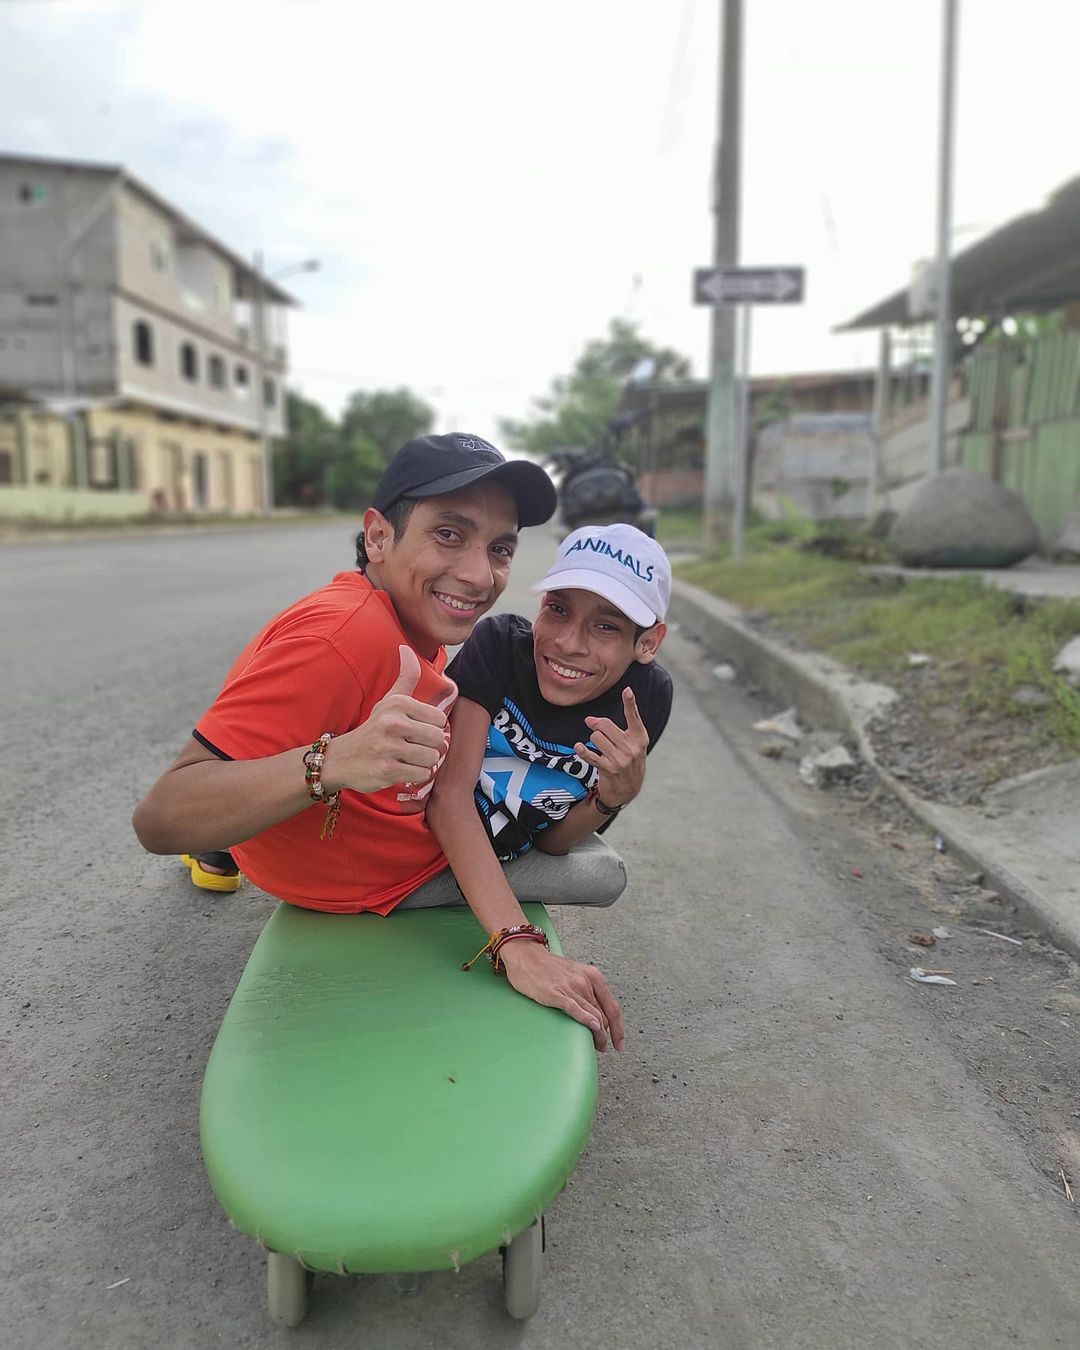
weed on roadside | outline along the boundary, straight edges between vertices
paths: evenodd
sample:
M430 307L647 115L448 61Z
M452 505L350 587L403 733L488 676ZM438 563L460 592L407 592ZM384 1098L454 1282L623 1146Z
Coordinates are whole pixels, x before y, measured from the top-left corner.
M1080 752L1080 693L1051 668L1063 643L1080 632L1080 601L1029 600L984 585L978 577L902 581L869 573L855 563L760 540L742 563L715 556L679 566L680 576L747 609L760 610L782 630L872 678L891 683L926 711L954 709L957 717L995 729L1021 749L1009 751L1016 760L1027 739L1039 762ZM915 653L927 660L917 669L911 661Z

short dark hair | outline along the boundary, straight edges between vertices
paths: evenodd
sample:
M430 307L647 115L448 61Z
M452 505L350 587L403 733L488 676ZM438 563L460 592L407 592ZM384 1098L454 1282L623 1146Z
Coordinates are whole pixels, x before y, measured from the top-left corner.
M402 496L381 513L390 524L393 530L395 542L399 541L407 526L408 520L419 499ZM356 564L359 571L365 573L369 560L367 556L363 527L356 536Z

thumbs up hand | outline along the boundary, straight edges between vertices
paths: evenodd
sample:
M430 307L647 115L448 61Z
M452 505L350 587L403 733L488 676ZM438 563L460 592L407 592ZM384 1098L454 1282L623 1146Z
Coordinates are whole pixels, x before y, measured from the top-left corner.
M445 753L448 718L445 711L412 697L421 676L421 666L415 650L402 644L399 648L399 673L395 682L359 727L331 741L323 768L322 779L326 792L332 793L343 787L365 793L376 792L398 783L421 784L428 782Z

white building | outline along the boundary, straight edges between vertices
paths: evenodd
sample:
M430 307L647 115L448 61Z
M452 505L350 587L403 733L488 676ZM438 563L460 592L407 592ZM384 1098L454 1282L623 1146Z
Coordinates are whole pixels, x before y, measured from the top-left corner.
M285 311L292 298L120 166L0 154L0 515L113 515L185 511L239 514L263 509L263 442L284 432Z

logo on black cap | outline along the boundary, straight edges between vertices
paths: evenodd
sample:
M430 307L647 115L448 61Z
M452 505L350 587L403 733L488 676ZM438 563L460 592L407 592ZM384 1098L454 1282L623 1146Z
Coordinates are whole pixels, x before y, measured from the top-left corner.
M462 449L467 450L478 450L490 452L502 458L500 452L493 446L489 443L477 437L464 437L458 436L454 438Z

